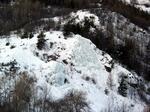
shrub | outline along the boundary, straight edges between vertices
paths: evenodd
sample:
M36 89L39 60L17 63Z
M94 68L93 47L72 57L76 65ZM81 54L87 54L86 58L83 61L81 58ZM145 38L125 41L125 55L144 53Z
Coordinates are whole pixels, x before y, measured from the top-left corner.
M45 42L46 40L44 38L45 36L43 32L42 32L38 35L37 39L38 38L37 47L40 51L41 50L44 48Z
M13 49L17 46L12 45L10 48L11 49Z
M83 112L83 110L87 112L91 111L90 110L90 109L86 101L84 94L81 92L72 92L68 94L64 97L65 98L55 101L51 101L47 99L43 100L45 101L40 101L39 100L39 105L42 105L39 107L43 108L40 110L44 111L43 110L47 112ZM45 104L41 104L40 102L42 102Z
M28 38L29 34L28 36L28 32L24 32L22 36L21 35L21 39L23 39Z
M7 79L8 76L6 77L6 80L3 79L2 80L4 80L5 82L2 82L3 83L6 85L8 83L9 84L9 88L4 88L4 91L6 91L6 93L2 93L2 94L0 94L0 97L2 98L0 99L0 111L2 111L2 112L23 112L23 111L27 111L28 110L28 108L31 108L29 107L30 105L29 105L33 94L33 84L34 84L34 80L28 76L26 72L22 72L23 73L15 74L15 75L20 75L20 78L17 78L17 80L13 76L9 76L10 78L14 78L15 81L14 80L15 84L14 84L14 87L13 90L10 91L8 91L8 89L12 89L12 87L13 85L10 82L8 83L8 81L12 81L12 80L9 80ZM5 82L7 82L6 84ZM4 97L4 95L6 96ZM1 99L3 99L3 101ZM7 92L9 92L7 93ZM1 95L3 95L1 96ZM0 81L1 82L1 81ZM1 89L1 88L0 88ZM3 96L3 97L2 96Z
M32 33L33 32L29 33L25 31L21 37L21 39L25 39L29 38L29 39L33 38L34 34Z
M70 19L64 26L64 35L68 35L72 32L75 34L80 34L80 35L85 37L88 38L92 38L97 35L95 33L96 31L93 33L91 33L90 29L93 28L94 28L94 30L98 30L97 26L95 25L94 24L93 18L95 17L89 17L91 18L85 17L83 21L76 23L76 21L77 17L74 17Z
M110 100L107 105L106 109L105 109L100 112L129 112L131 108L127 106L128 105L123 102L120 102L120 105L116 105L118 106L114 105L114 103L113 99L110 99Z
M30 33L29 36L30 39L34 37L34 34L32 33Z
M150 106L146 106L148 107L145 107L143 112L150 112Z
M33 81L31 77L30 79L28 75L27 77L27 75L25 72L20 74L21 76L21 78L16 82L14 90L12 99L12 103L11 110L15 112L20 112L27 109L28 108L28 104L29 104L33 94Z
M80 36L82 32L82 28L80 24L78 23L79 24L75 24L75 19L77 18L74 18L70 20L64 25L64 35L66 36L70 34L72 32L75 34L80 34Z

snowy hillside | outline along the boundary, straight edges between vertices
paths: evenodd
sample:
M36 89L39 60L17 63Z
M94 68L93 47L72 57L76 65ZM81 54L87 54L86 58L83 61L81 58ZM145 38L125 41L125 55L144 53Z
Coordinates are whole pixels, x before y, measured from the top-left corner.
M122 0L130 4L134 5L142 10L150 13L150 0Z
M106 1L106 4L95 0L96 1L89 0L88 2L84 0L73 3L69 0L66 2L59 3L59 0L42 0L37 2L28 0L23 1L12 2L12 4L3 4L3 0L2 1L3 7L1 8L0 12L0 112L149 112L150 96L150 81L149 72L150 65L149 61L150 39L150 23L148 20L149 16L147 13L138 10L129 5L126 6L124 3L131 4L147 12L150 12L150 0L121 0L125 2L116 2L114 7L112 9L113 2L108 3L109 0ZM83 7L82 6L85 2L87 6ZM65 4L63 8L61 4ZM134 17L134 10L136 16ZM143 15L140 13L146 13Z
M131 93L128 90L128 97L123 97L117 93L120 81L122 77L126 77L126 81L129 83L128 86L131 84L138 84L138 78L134 75L130 73L130 72L119 65L113 62L113 59L107 54L102 51L98 50L90 41L84 38L79 35L72 35L68 37L64 37L62 32L53 31L51 32L46 32L45 34L46 44L43 50L38 50L36 46L37 40L37 34L31 39L21 39L16 36L12 36L8 39L0 39L0 61L1 65L0 74L1 80L7 79L7 75L3 75L10 67L8 63L15 62L15 67L18 68L17 72L25 71L36 79L35 89L37 87L37 94L38 98L42 98L44 93L44 89L46 88L49 90L48 97L52 97L55 100L62 98L67 93L72 90L82 91L86 94L86 98L93 112L99 112L105 109L108 109L108 106L111 106L111 109L115 111L116 108L122 108L123 105L125 105L128 112L142 112L144 107L144 103L142 103L136 95L130 96ZM6 80L6 88L11 87L10 92L14 85L13 81L19 76L14 77L14 79L11 79L11 83ZM3 93L4 88L3 86L0 90L1 93ZM109 92L106 95L106 89ZM11 43L7 46L5 45ZM133 97L133 99L130 98Z

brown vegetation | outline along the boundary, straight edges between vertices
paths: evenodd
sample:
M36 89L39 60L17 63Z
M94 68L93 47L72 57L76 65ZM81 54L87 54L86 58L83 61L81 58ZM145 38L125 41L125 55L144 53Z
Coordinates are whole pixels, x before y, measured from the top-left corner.
M1 103L0 107L0 111L5 112L20 112L27 111L29 108L30 101L32 97L33 93L34 88L33 90L33 88L34 80L28 76L29 75L25 72L19 74L20 76L20 78L19 79L15 81L15 86L13 90L14 91L12 91L8 94L9 93L5 93L6 96L8 96L4 98L3 103L1 100L0 105ZM11 89L11 85L10 84L10 88L7 89ZM3 94L4 96L4 93ZM2 99L2 96L1 97Z
M20 77L13 79L15 80L15 84L14 85L13 90L7 93L8 89L11 89L12 87L11 83L9 83L9 88L4 88L4 92L5 91L7 92L0 93L0 112L84 112L82 111L90 112L90 109L88 104L86 101L85 94L81 92L75 91L70 92L64 96L64 98L57 100L51 100L53 99L49 98L50 94L50 91L48 91L48 88L42 89L43 93L44 96L42 98L38 98L37 94L37 90L34 86L35 82L35 78L31 77L25 72L22 72L18 74L15 74ZM2 86L6 86L6 81L10 81L8 79L4 80L4 77L1 81L0 79L0 91ZM13 78L12 75L11 77Z
M38 101L37 106L41 108L39 109L43 111L40 112L80 112L84 111L89 112L90 110L90 109L86 101L84 94L82 92L78 92L76 91L74 92L68 93L64 98L56 101L49 100L46 98ZM46 96L47 96L47 93L45 93L45 97Z

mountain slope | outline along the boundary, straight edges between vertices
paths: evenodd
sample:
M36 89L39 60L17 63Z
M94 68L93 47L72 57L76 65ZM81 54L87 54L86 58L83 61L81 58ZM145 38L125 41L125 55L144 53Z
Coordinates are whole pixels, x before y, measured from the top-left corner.
M23 72L27 72L32 77L36 80L35 86L37 93L37 98L43 98L45 87L48 91L48 98L51 97L55 100L62 98L66 94L70 91L75 90L85 92L87 101L91 108L92 112L97 112L109 109L109 105L113 111L117 111L116 108L121 109L124 104L125 108L129 112L142 112L145 104L141 101L135 89L130 86L130 84L138 84L139 80L138 77L116 63L114 63L111 57L107 54L102 51L98 50L90 41L84 38L79 35L73 35L68 37L64 37L62 32L54 31L51 32L46 32L45 35L46 42L43 50L38 50L36 46L37 40L37 34L31 39L21 39L16 37L15 35L10 37L9 39L1 39L0 42L0 59L1 67L0 71L1 75L1 80L5 80L5 87L3 86L1 87L0 92L3 93L6 87L8 90L8 92L13 91L15 78L16 79L21 76L17 75L10 80L8 80L8 75L4 73L15 69L15 73ZM127 97L124 97L118 94L118 88L120 84L121 77L126 77L126 82L128 82ZM8 46L4 46L9 42L11 44ZM130 92L131 87L133 93ZM11 62L16 64L10 64ZM106 94L106 90L109 92ZM136 95L131 95L134 93Z
M41 22L49 22L49 20L54 20L54 27L59 26L61 31L55 31L48 27L46 31L41 30L45 26L38 27L39 31L36 28L36 33L31 36L32 33L24 32L23 36L16 34L12 34L6 37L0 38L0 112L68 112L141 112L145 112L150 101L150 83L142 78L146 75L149 78L149 63L147 60L149 57L148 47L150 42L150 34L148 30L145 30L133 23L131 21L120 14L113 12L107 8L99 7L99 8L80 10L76 12L72 12L68 17L43 18ZM126 43L127 39L134 41L136 46L132 47L132 41L127 48ZM132 3L135 4L145 5L146 3L140 2ZM120 56L124 57L123 64L125 65L120 64L121 61ZM67 35L65 31L65 27L69 31ZM107 50L113 57L106 53ZM127 1L130 5L132 1ZM95 13L93 15L89 12ZM130 52L123 52L125 51L132 51ZM67 27L67 23L70 23ZM70 27L69 25L74 25ZM128 68L126 67L128 63ZM128 70L130 65L130 70ZM149 27L146 21L147 26Z

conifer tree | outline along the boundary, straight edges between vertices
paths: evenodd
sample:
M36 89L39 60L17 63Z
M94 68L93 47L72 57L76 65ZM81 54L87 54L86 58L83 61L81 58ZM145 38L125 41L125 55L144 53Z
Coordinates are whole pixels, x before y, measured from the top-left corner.
M118 86L118 90L119 94L125 97L127 96L127 88L128 90L127 85L124 79L122 79L119 87Z
M45 42L46 40L44 38L45 36L43 32L42 32L38 35L37 39L38 38L37 47L40 51L41 50L44 48Z

